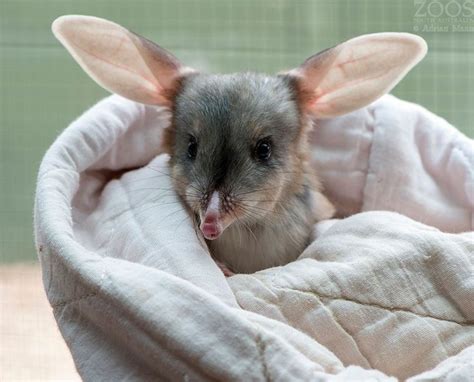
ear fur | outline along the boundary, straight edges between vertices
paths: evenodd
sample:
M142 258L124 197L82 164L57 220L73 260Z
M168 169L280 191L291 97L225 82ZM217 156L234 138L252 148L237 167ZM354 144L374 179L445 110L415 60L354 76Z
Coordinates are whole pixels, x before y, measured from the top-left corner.
M296 78L301 101L305 110L320 118L326 118L344 114L367 105L389 91L404 77L407 72L423 58L427 51L427 45L421 37L406 33L381 33L360 36L310 57L299 67L287 73Z
M183 66L172 54L150 41L110 21L90 16L82 16L70 15L60 17L53 22L52 27L53 33L85 71L100 85L109 91L141 103L170 106L170 100L171 96L179 85L179 78L192 70Z

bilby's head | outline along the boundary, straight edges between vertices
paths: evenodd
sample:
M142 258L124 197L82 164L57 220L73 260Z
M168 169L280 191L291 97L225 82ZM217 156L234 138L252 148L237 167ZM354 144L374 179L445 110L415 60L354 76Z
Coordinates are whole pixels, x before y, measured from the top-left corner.
M426 45L420 37L401 33L385 33L360 36L310 57L300 67L274 76L245 73L218 75L202 74L181 64L176 57L157 45L109 21L89 16L64 16L53 22L53 32L87 73L102 86L108 90L138 102L169 107L172 111L172 123L164 132L163 147L170 155L171 173L176 191L199 219L200 230L207 239L216 239L230 224L249 224L266 218L292 193L301 192L306 151L306 136L313 118L326 118L344 114L364 106L391 90L398 82L426 53Z

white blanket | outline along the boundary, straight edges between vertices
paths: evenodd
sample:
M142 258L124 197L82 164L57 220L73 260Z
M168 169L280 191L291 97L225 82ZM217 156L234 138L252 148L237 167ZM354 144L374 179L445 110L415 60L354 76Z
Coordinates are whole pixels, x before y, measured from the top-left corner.
M170 116L162 109L140 105L114 95L97 104L65 130L46 154L39 172L35 208L35 230L45 287L61 331L73 355L78 371L85 380L231 380L238 381L345 380L472 380L474 373L474 232L474 143L443 120L418 106L387 96L366 108L333 120L319 121L312 137L314 164L338 210L340 220L323 221L315 227L317 238L296 261L285 266L226 279L216 266L171 189L166 155L157 156L161 134Z

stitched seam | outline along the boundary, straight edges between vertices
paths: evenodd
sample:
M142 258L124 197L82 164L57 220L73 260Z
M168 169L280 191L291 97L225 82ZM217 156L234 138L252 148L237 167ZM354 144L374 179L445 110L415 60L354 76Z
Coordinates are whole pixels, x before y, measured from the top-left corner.
M63 307L69 304L81 301L97 296L102 286L106 273L105 266L104 269L102 273L98 284L94 289L92 292L86 294L70 300L61 301L57 303L51 305L53 309Z
M329 300L339 300L358 304L359 305L377 308L390 311L394 313L401 312L412 314L418 317L423 318L428 318L444 322L448 322L462 326L470 326L474 325L474 321L469 321L462 322L433 316L426 314L422 314L414 312L407 308L397 307L390 307L382 305L375 303L365 303L357 300L342 296L336 297L315 292L315 291L300 290L286 287L275 287L276 289L293 291L305 294L309 294L317 298Z
M442 294L453 306L459 314L461 316L466 320L466 316L460 305L458 301L456 301L445 287L434 281L434 286L435 290L439 293L446 292ZM438 246L434 248L434 240L429 238L425 236L420 236L419 238L421 246L423 246L423 249L428 253L433 253L437 254L440 251ZM474 321L466 321L472 325ZM458 251L464 253L462 248Z
M428 325L433 331L444 354L445 359L449 358L452 354L448 351L445 344L441 338L440 333L434 325L432 325L432 323L428 321L427 323ZM435 346L433 346L433 349L435 349Z
M268 368L264 358L265 346L264 342L262 341L261 334L258 330L257 334L255 339L259 355L260 362L262 365L263 371L263 375L265 379L265 381L271 381L270 376L269 378Z
M87 294L82 296L75 299L64 301L57 303L52 305L53 309L66 306L67 304L74 303L80 301L96 296L99 293L97 292L92 292L94 293Z
M328 312L336 324L350 337L359 353L367 363L368 366L373 369L374 368L368 358L362 351L353 335L346 329L336 317L331 309L320 299L318 299L321 303L322 305Z

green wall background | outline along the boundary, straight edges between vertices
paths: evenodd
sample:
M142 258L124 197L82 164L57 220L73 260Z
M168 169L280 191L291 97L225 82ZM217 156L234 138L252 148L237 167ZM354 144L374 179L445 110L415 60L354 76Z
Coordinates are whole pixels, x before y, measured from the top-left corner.
M43 154L60 132L83 111L107 94L85 75L50 33L50 25L55 18L64 14L87 14L111 19L161 44L191 66L208 71L228 72L246 70L273 72L298 65L308 56L324 48L360 34L387 31L414 32L417 0L342 0L284 1L226 0L123 1L86 0L82 1L0 0L0 252L0 262L35 260L32 227L32 209L37 170ZM420 34L427 40L430 50L424 61L411 72L393 92L397 96L420 104L447 119L470 137L474 137L473 69L474 65L474 32L428 32Z

